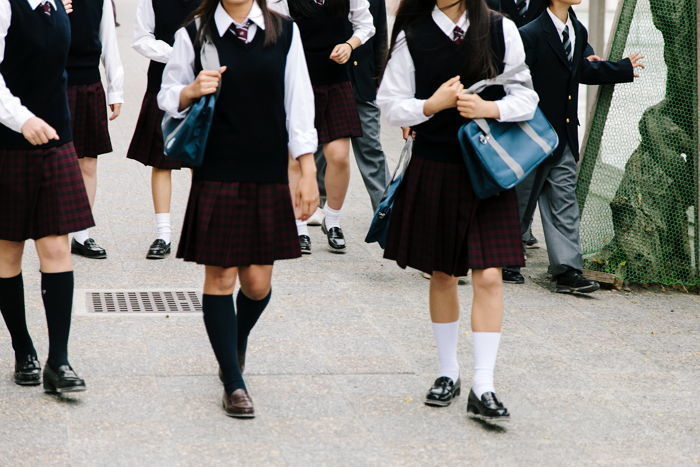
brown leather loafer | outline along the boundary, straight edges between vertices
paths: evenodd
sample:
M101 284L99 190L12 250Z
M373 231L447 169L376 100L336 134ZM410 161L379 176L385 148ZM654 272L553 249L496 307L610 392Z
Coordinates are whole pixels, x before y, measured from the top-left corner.
M223 399L223 408L227 416L237 418L254 418L255 415L253 403L247 391L243 389L238 389L229 395L224 392Z

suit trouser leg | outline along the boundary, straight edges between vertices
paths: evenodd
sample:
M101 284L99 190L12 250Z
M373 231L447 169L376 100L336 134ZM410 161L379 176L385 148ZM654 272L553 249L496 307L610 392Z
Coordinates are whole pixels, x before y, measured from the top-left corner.
M326 162L325 157L323 151L323 146L320 144L314 156L317 169L317 181L319 190L320 200L320 205L323 206L326 201L325 176L326 166Z
M355 137L351 140L355 158L374 210L380 202L386 188L389 176L386 158L381 145L380 136L380 111L375 101L365 101L355 96L363 133L362 137Z
M518 209L521 227L521 236L523 243L523 251L525 250L524 243L529 237L528 233L537 203L537 199L542 184L538 183L539 167L525 179L515 187L518 203ZM507 267L506 269L513 271L520 271L521 267ZM534 197L534 203L531 210L529 209L531 201ZM535 190L536 184L538 188Z
M556 276L570 269L582 270L583 266L579 235L580 215L575 193L577 165L571 150L567 147L561 156L556 159L548 172L539 197L539 205L549 260L549 270L552 275Z

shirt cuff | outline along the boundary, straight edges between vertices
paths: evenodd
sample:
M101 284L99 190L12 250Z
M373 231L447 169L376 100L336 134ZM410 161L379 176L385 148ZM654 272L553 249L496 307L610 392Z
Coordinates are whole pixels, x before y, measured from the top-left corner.
M117 104L123 104L124 102L123 92L109 92L107 96L107 103L108 105Z
M21 129L27 121L36 116L25 107L21 107L13 117L12 124L8 127L15 131L21 134Z
M163 99L165 106L161 105L160 108L174 118L181 119L186 117L190 109L191 106L179 111L179 101L181 92L187 85L176 85L167 89L165 99Z
M289 153L295 160L306 154L314 154L318 148L318 139L316 130L314 129L289 141L288 148Z
M508 103L501 100L495 102L499 110L499 118L496 120L499 122L510 122L513 116L511 106L508 105Z

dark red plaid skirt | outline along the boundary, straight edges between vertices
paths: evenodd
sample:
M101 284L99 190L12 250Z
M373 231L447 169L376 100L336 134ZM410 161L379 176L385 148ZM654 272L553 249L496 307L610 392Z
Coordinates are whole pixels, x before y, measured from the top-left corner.
M485 200L479 200L474 194L464 164L437 162L415 157L411 161L394 205L384 257L395 260L402 269L407 266L429 273L440 271L453 276L465 276L470 269L524 265L516 195L513 189Z
M318 134L319 144L327 143L337 139L362 136L361 124L351 84L349 81L335 84L313 86L315 103L315 124Z
M14 150L0 150L0 239L11 241L23 241L29 239L38 239L53 235L62 235L92 227L94 223L76 153L72 142L57 147L42 149Z
M289 186L285 184L242 182L193 181L178 250L177 257L209 266L232 267L252 265L271 265L277 260L296 258L301 256Z
M107 107L105 94L101 81L93 84L81 85L70 85L67 89L68 100L70 109L73 140L76 152L79 158L87 157L94 158L101 154L113 152L108 127Z
M163 137L161 127L164 112L158 108L157 99L157 93L146 91L134 133L127 154L127 158L138 161L147 166L154 167L160 169L176 170L182 168L183 164L179 161L165 157L164 152Z

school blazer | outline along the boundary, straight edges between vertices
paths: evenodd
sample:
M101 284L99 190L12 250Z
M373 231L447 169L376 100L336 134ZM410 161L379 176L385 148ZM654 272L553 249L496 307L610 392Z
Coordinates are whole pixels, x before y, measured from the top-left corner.
M594 53L588 42L587 30L572 13L572 21L576 36L575 47L571 64L567 59L561 39L549 14L545 11L536 19L519 30L524 44L526 55L526 62L532 73L534 87L540 98L539 106L558 134L560 143L553 155L555 157L562 153L567 144L577 161L579 157L578 128L578 84L611 84L633 81L633 68L628 58L615 62L607 61L589 62L586 58Z
M527 11L522 17L517 14L517 10L515 4L515 0L487 0L487 3L490 8L503 14L513 21L514 21L517 27L522 27L540 16L540 15L547 7L547 0L530 0Z
M384 65L387 55L388 44L387 19L385 0L369 0L371 13L376 31L374 36L354 51L350 59L349 68L350 79L357 96L364 101L374 101L376 98L379 79L379 75Z

